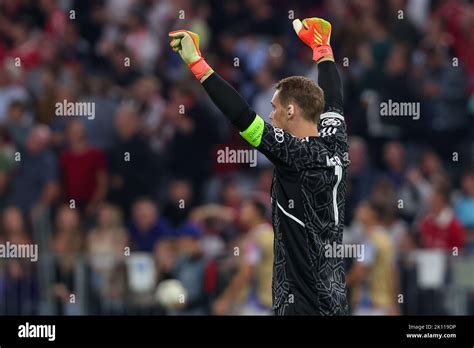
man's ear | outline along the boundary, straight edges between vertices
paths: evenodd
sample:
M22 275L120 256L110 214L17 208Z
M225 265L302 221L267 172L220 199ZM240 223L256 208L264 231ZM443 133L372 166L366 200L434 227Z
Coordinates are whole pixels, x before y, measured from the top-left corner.
M289 104L287 108L287 118L289 119L293 117L295 112L295 106L293 104Z

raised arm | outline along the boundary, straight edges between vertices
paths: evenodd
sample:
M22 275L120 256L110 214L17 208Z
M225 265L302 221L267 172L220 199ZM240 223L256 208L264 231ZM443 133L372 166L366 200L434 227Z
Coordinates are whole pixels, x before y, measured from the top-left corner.
M323 19L319 18L307 18L301 21L298 19L293 20L293 26L295 31L300 39L313 50L313 59L318 65L319 74L318 77L318 84L323 89L325 96L325 102L324 113L329 112L335 112L341 115L343 114L343 109L342 86L339 74L336 67L332 50L330 43L331 29L331 24Z
M173 38L170 44L174 51L179 53L183 60L188 66L196 77L201 83L212 100L215 104L229 120L233 124L242 132L248 129L256 117L256 113L252 110L248 104L236 90L216 73L205 61L199 49L199 36L192 32L184 30L179 30L169 33L169 36Z
M323 89L325 97L325 104L323 113L330 112L335 112L343 116L343 105L342 86L340 77L336 66L333 61L324 61L318 64L319 75L318 76L318 82L319 86Z

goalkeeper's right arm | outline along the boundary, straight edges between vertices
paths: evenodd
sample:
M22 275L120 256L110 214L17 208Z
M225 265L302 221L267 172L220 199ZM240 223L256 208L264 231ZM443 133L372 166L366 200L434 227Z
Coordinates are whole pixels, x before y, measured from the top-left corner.
M178 52L195 76L201 83L212 100L215 104L230 121L236 127L242 132L246 131L256 119L256 114L238 92L212 69L204 60L199 49L199 36L193 32L182 30L178 30L169 34L173 39L170 44L174 51Z

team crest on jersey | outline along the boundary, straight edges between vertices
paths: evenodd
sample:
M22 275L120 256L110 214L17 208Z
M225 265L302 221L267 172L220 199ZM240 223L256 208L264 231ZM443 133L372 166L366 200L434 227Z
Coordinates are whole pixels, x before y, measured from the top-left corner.
M333 127L337 127L341 125L341 121L335 118L326 118L321 121L322 128L323 127L327 127L331 126Z

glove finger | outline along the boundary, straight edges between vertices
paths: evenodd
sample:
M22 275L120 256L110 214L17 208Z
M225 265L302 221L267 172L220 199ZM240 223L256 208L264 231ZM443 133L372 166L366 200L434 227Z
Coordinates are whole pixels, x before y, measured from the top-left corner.
M176 47L180 46L181 42L181 39L174 39L170 42L170 46L173 48L178 48Z
M293 23L293 27L297 35L302 30L303 26L302 22L298 19L296 19L291 23Z
M182 38L186 36L186 32L181 30L177 31L176 31L168 33L169 36L173 38Z

